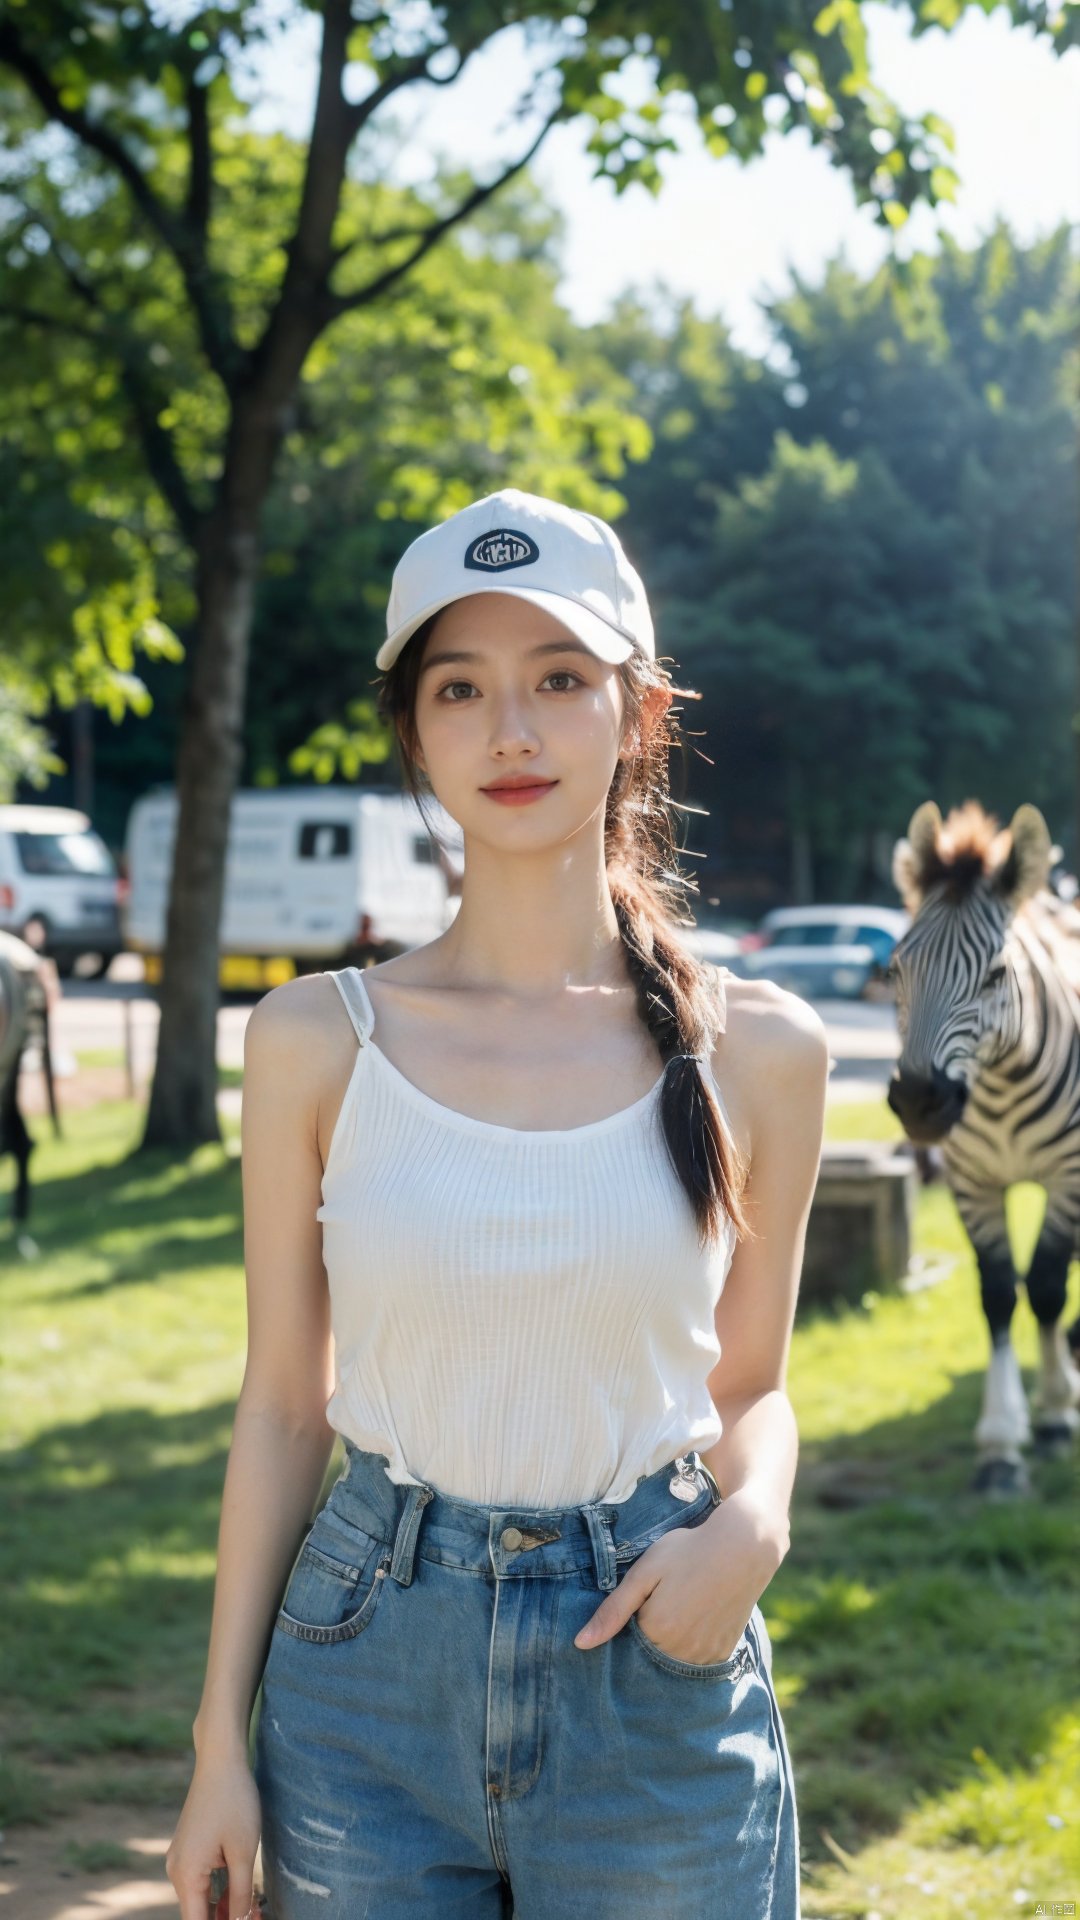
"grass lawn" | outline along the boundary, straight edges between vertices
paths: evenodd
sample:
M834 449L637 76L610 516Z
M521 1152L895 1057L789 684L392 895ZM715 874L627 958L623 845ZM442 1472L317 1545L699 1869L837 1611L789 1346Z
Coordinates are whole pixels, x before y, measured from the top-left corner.
M860 1307L799 1320L788 1382L802 1434L791 1551L761 1602L774 1644L776 1681L796 1768L804 1859L804 1920L993 1919L1080 1897L1080 1607L1077 1463L1033 1463L1030 1499L989 1505L967 1492L987 1342L974 1267L948 1194L932 1187L918 1200L917 1251L957 1260L944 1281L913 1294L868 1294ZM126 1159L140 1129L135 1105L116 1102L65 1114L63 1141L37 1119L33 1227L42 1255L34 1265L15 1260L7 1220L0 1224L0 1279L4 1300L0 1466L4 1635L0 1649L0 1821L62 1824L80 1804L142 1802L171 1834L190 1772L190 1727L202 1682L222 1475L243 1367L244 1310L237 1130L179 1163L163 1152ZM877 1101L829 1109L837 1137L883 1136L896 1125ZM1018 1257L1025 1262L1043 1204L1032 1188L1009 1196ZM1035 1325L1022 1295L1013 1333L1029 1383L1036 1359ZM864 1478L857 1505L836 1505L827 1490L848 1463ZM11 1163L0 1169L0 1194L11 1193ZM85 1869L92 1847L68 1852Z

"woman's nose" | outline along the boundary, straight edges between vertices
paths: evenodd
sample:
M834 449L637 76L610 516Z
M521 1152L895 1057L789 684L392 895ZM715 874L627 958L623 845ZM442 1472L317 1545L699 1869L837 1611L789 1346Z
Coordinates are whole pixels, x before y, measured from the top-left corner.
M526 705L517 696L508 696L494 702L490 742L493 751L520 750L524 745L535 749L539 744L534 722Z

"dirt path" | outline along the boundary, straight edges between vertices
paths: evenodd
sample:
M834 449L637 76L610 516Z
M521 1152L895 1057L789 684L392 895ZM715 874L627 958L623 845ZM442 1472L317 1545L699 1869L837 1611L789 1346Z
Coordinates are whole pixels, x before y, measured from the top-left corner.
M63 1821L47 1826L18 1825L0 1838L0 1915L5 1920L64 1920L157 1920L180 1913L175 1893L165 1874L164 1859L176 1822L176 1807L160 1812L144 1807L112 1803L77 1809ZM73 1864L69 1849L108 1848L114 1860L122 1849L130 1856L129 1864L95 1868ZM257 1861L256 1886L262 1886Z
M167 1912L179 1913L174 1892L164 1873L164 1858L175 1823L174 1815L156 1816L145 1808L114 1804L75 1811L61 1822L44 1827L19 1825L4 1836L0 1849L0 1913L22 1920L103 1920L103 1916L123 1915L126 1920L157 1920ZM71 1864L67 1849L106 1845L130 1853L130 1866L92 1869Z
M91 1106L101 1101L122 1101L130 1097L125 1071L121 1065L111 1066L82 1066L76 1074L56 1078L56 1098L62 1121L64 1112ZM48 1115L47 1095L43 1076L37 1069L20 1073L18 1092L19 1104L25 1116ZM145 1086L136 1086L136 1096L145 1095Z

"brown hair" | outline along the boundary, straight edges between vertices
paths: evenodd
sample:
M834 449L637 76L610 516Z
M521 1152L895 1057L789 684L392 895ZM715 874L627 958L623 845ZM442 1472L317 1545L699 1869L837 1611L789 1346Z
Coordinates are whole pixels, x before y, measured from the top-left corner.
M607 878L640 1016L654 1038L661 1061L667 1063L660 1099L661 1123L671 1163L692 1204L702 1246L718 1241L725 1212L741 1238L753 1235L739 1200L747 1173L707 1078L689 1055L704 1055L723 1027L716 969L697 960L679 936L676 925L692 883L679 871L668 763L670 748L686 745L673 720L674 704L655 717L646 732L639 726L649 687L672 684L666 668L636 651L619 667L629 731L637 737L637 752L620 759L607 797L605 832ZM417 761L416 694L424 645L438 617L436 612L419 627L378 684L378 712L394 728L405 787L423 812L423 799L433 791Z

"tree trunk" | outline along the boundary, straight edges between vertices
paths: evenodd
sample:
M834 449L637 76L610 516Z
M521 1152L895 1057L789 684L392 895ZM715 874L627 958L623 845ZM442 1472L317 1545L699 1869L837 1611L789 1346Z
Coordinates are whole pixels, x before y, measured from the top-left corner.
M218 500L200 529L197 545L197 629L183 710L177 760L178 813L164 950L158 1051L142 1146L188 1147L221 1138L217 1112L216 1028L219 997L219 940L231 804L242 766L247 677L259 561L261 518L284 436L293 418L296 389L307 354L326 320L324 312L306 284L282 299L252 371L234 395Z
M258 560L257 524L235 525L224 506L205 525L198 560L198 621L183 709L177 759L178 810L164 948L158 1050L142 1146L189 1146L221 1138L216 1104L219 943L230 811L242 764L246 685Z

